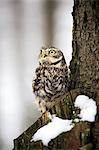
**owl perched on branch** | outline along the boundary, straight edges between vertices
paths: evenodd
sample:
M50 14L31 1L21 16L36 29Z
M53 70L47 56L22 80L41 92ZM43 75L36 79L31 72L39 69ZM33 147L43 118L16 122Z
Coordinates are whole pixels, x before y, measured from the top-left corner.
M56 100L61 98L61 96L63 96L67 90L68 86L68 71L65 59L63 53L58 49L54 47L50 47L46 48L42 47L41 51L40 49L39 60L39 67L38 67L35 72L36 76L37 77L33 80L32 85L33 91L36 96L37 101L39 105L41 112L45 112L46 110L50 109L51 106Z

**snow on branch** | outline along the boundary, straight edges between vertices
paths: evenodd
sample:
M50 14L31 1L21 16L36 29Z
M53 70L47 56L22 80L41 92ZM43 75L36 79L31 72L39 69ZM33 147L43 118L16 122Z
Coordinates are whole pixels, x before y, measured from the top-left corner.
M81 95L77 96L77 97L74 104L76 108L77 107L81 109L80 114L77 115L81 118L81 121L87 121L91 122L95 121L95 117L97 110L96 102L92 99L87 96L83 95Z
M44 145L48 146L48 144L51 140L52 139L56 138L59 135L64 132L70 131L73 128L77 122L78 121L75 121L75 124L74 121L75 120L78 120L77 116L76 118L70 120L66 119L62 119L58 117L57 117L54 115L50 115L50 112L49 114L49 119L52 121L50 122L46 125L37 130L37 131L32 137L31 142L33 141L37 141L41 140L42 141ZM74 106L80 108L80 114L78 114L78 118L79 116L80 118L78 122L81 121L87 121L91 122L95 121L95 117L97 110L96 103L92 98L91 100L88 96L82 95L78 95L80 96L77 96L75 101Z
M50 140L55 138L60 134L64 132L70 131L73 127L72 120L65 120L55 116L56 115L52 115L52 119L51 122L41 128L36 132L32 138L34 138L30 141L35 141L42 140L43 144L47 146Z

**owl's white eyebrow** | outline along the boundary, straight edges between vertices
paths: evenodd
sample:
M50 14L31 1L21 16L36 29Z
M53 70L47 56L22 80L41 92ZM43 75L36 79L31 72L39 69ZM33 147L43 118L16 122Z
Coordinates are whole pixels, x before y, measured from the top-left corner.
M59 59L59 60L53 63L51 63L51 65L55 65L61 62L62 59Z

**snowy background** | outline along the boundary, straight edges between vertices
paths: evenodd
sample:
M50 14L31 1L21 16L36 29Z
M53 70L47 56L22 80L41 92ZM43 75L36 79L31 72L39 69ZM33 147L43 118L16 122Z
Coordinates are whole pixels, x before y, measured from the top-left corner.
M32 93L31 83L33 74L38 63L38 59L39 49L43 46L52 45L62 50L63 51L68 65L71 59L72 49L72 18L71 11L72 13L73 0L31 0L0 0L0 150L11 150L13 146L13 139L16 138L34 122L35 122L40 114L37 110Z

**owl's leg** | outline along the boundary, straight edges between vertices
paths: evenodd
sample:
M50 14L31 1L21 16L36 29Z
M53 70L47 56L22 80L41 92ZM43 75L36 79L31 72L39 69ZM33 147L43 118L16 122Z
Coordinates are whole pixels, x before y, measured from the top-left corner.
M43 112L45 117L44 118L48 119L48 117L51 121L53 117L52 114L49 110L46 105L46 102L44 101L40 101L39 104L41 113L43 114Z
M39 105L41 113L43 113L47 111L46 104L42 99L40 102L39 100Z

